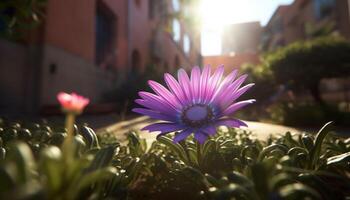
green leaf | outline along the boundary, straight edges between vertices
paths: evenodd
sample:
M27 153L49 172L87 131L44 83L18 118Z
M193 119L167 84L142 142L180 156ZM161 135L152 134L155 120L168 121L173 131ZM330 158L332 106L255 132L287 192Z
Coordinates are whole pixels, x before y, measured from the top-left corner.
M312 138L308 135L307 134L303 134L301 137L301 140L304 146L308 151L312 151L312 150L314 147L314 142Z
M277 144L273 144L264 148L263 149L260 153L258 158L258 162L259 161L261 162L265 157L266 156L274 150L277 149L281 150L285 155L288 151L288 149L285 145Z
M249 157L254 159L254 161L257 157L258 159L259 154L259 150L256 145L247 145L249 146L245 146L242 151L241 154L242 154L242 158L244 158Z
M214 193L214 199L218 200L225 199L247 199L251 200L256 199L252 194L252 193L240 185L231 183L227 186L219 190Z
M333 165L348 164L346 163L350 162L350 152L346 152L348 153L344 153L336 156L331 157L327 159L327 165Z
M131 168L128 169L129 173L130 182L134 181L139 174L141 174L140 172L142 168L145 161L149 158L149 154L144 154L141 158L135 161Z
M157 138L158 141L163 144L169 147L173 152L179 156L181 160L185 162L186 164L190 164L187 158L186 159L186 154L184 148L183 150L182 146L176 143L175 143L169 138L165 136L161 136Z
M216 179L216 178L211 175L206 173L205 176L205 177L211 185L215 186L216 187L220 187L224 186L220 183L220 181Z
M198 169L191 167L186 167L182 169L181 172L187 179L192 181L194 184L198 184L203 187L205 187L205 188L210 186L210 184L207 180L204 174L201 173Z
M232 172L228 174L227 175L228 180L232 183L234 183L242 186L246 188L252 188L254 187L254 183L252 181L242 174L238 172L232 171L234 172Z
M324 138L326 137L329 132L330 131L332 122L328 122L320 129L316 136L314 144L315 144L313 149L311 150L310 155L309 169L315 169L319 158L320 156L321 149Z
M4 160L6 156L6 152L5 148L1 147L0 148L0 161Z
M281 173L271 178L270 185L273 191L277 191L280 188L286 185L290 184L295 183L295 180L290 176L286 173Z
M5 162L8 164L13 162L13 165L7 165L7 167L12 167L10 168L15 168L10 170L14 173L14 178L18 184L24 184L30 181L32 177L32 173L36 168L36 166L32 152L28 145L24 143L20 142L18 143L14 143L10 145L10 150L7 157Z
M0 196L1 198L1 194L4 193L8 192L15 187L15 181L7 171L6 169L1 166L0 167Z
M270 178L268 173L270 172L272 172L267 169L266 165L259 163L260 164L256 164L251 167L251 172L252 180L254 183L256 192L262 199L266 199L268 195L269 190L268 185L268 179Z
M105 180L110 180L115 177L115 175L117 172L116 168L112 167L106 167L104 168L98 169L87 174L81 177L76 183L77 184L72 184L75 186L70 188L70 192L67 193L73 198L71 199L76 199L76 198L81 191L89 186L90 186L98 182L107 181Z
M314 199L322 199L322 198L318 192L311 188L303 184L299 183L295 183L293 184L287 185L283 187L279 190L280 197L283 199L305 199L308 197Z
M48 183L49 189L49 190L54 191L52 192L58 191L62 184L62 178L63 180L62 173L64 169L64 166L62 162L62 155L61 151L58 147L54 146L49 146L41 151L40 162L40 168L45 175Z
M145 140L140 138L138 134L136 132L132 131L127 135L127 139L129 143L128 148L129 146L130 152L130 154L133 156L141 156L146 152L147 148L147 146Z
M322 176L323 175L320 176L313 173L302 173L297 177L297 181L302 183L310 187L311 187L319 192L321 196L325 199L340 199L336 197L339 195L333 193L337 193L337 187L329 187L334 184L329 184L330 180L325 178L321 178Z
M209 152L214 151L216 143L214 140L208 140L204 145L202 151L203 152L202 155L204 157L206 157L208 153Z
M108 166L111 162L115 154L116 147L114 146L109 146L99 150L94 157L93 161L92 162L88 168L87 171L88 172Z
M289 156L293 157L297 155L299 153L303 153L308 155L309 153L306 149L299 147L294 147L290 149L289 149L287 153Z
M80 129L80 133L83 137L86 142L86 143L88 146L88 148L92 148L95 142L94 143L95 138L92 134L92 132L91 132L89 127L85 126L82 126Z
M290 132L286 132L284 139L287 141L285 142L288 142L290 146L299 146L298 142L295 141L292 136Z
M191 166L195 166L199 167L199 163L197 157L197 153L196 149L195 149L192 147L187 147L186 150L188 151L186 151L188 155L189 165ZM206 158L208 157L204 157L203 161L205 162L205 158Z

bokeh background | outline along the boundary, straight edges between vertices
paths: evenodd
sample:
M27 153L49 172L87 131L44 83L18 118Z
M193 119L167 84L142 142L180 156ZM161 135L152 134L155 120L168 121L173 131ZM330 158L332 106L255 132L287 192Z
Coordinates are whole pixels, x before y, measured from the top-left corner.
M171 0L2 0L0 4L0 115L12 117L58 115L60 111L55 95L61 91L76 92L91 99L91 103L86 110L86 115L113 114L123 119L134 115L130 111L139 90L147 90L147 80L152 79L162 82L163 72L175 73L178 68L190 69L196 65L203 66L209 64L215 67L224 63L227 73L233 69L239 68L242 73L249 73L249 81L257 84L246 96L257 98L257 104L237 114L244 119L277 123L298 126L318 126L327 121L332 120L345 127L350 118L350 0L344 0Z

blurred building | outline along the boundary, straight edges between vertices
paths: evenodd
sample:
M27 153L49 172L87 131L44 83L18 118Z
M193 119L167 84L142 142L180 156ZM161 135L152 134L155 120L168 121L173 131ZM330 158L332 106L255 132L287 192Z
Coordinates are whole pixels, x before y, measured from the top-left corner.
M44 22L37 28L27 33L25 38L18 42L14 42L2 39L0 41L0 91L2 98L0 98L0 111L5 113L27 111L36 111L46 106L57 104L56 94L61 91L74 91L90 98L93 104L103 102L103 96L105 92L112 90L135 73L145 73L146 67L151 65L160 69L173 70L180 67L188 67L201 63L200 46L200 34L191 21L186 19L193 19L190 12L191 4L182 4L180 0L165 1L159 0L48 0L45 10ZM182 16L181 20L173 16Z
M233 53L237 54L244 53L256 53L259 51L259 47L261 40L262 27L259 22L249 22L245 23L241 23L228 25L224 27L222 35L222 54L228 54Z
M222 33L221 42L221 55L210 56L206 56L202 59L204 64L209 64L215 67L224 63L227 74L229 72L233 69L238 68L247 63L254 64L259 64L259 50L261 42L262 32L263 29L259 22L248 22L246 23L241 23L233 24L225 26Z
M350 1L346 0L296 0L290 5L282 5L277 9L269 21L264 31L262 44L264 50L272 50L296 41L308 39L319 36L330 34L337 34L350 39Z
M206 65L210 65L215 68L219 66L220 65L224 65L226 74L232 71L232 70L240 68L242 65L247 64L259 64L260 60L259 59L259 54L257 53L242 53L234 54L236 53L232 53L230 54L221 55L205 56L203 58L203 64Z

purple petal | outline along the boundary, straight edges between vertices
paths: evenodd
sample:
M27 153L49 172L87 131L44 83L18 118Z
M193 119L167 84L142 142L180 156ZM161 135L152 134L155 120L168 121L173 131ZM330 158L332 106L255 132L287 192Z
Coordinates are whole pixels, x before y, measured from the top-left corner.
M188 129L184 130L176 134L175 135L173 141L175 143L177 143L185 139L191 134L193 133L193 130L191 129Z
M231 90L235 91L241 86L248 76L249 75L243 74L245 75L242 75L236 80L232 83L232 87Z
M148 130L149 132L160 131L162 133L174 132L175 131L182 130L184 127L178 124L172 123L156 123L147 126L141 129L142 130Z
M224 79L220 84L217 89L216 91L221 92L219 91L225 90L228 86L229 85L230 85L235 78L237 74L238 70L235 70L233 71L226 77Z
M247 127L247 124L240 120L236 119L220 119L222 120L218 120L216 124L218 126L236 127L239 127L243 126Z
M135 102L140 105L155 111L159 111L161 113L173 115L176 115L177 112L170 112L170 110L162 106L162 104L156 103L158 102L143 100L145 99L136 99Z
M220 107L223 111L224 110L229 106L245 92L255 84L249 84L241 88L237 91L232 93L228 93L227 95L223 95L220 100Z
M178 80L181 87L183 91L187 98L187 99L189 103L192 99L192 96L190 88L190 80L185 70L183 69L179 69L178 72Z
M256 101L253 99L249 99L251 100L248 100L237 102L228 107L223 113L223 115L230 115L232 114L243 107L250 104L254 103Z
M210 79L208 85L208 89L205 98L205 102L207 102L211 99L215 92L215 90L218 86L222 78L224 71L224 67L225 66L221 65L216 70L213 75Z
M226 77L225 78L220 84L217 90L214 91L214 95L213 95L211 100L209 101L212 102L219 97L220 97L225 94L226 91L230 91L227 89L229 89L228 87L232 82L236 76L238 71L239 70L235 70L233 71Z
M206 133L200 131L196 131L198 132L195 132L194 136L197 141L201 144L202 144L207 140L208 136Z
M154 81L151 80L147 82L153 90L160 96L170 103L173 106L178 109L179 108L181 108L181 106L180 104L172 93L165 88L165 87L158 83Z
M198 103L199 101L199 97L200 75L200 68L197 66L193 68L191 72L191 90L193 101L193 103Z
M208 83L210 76L211 72L211 68L210 65L206 65L208 66L205 66L202 72L200 80L200 91L199 95L201 100L201 103L205 103L202 101L204 101L208 88Z
M222 82L222 84L228 84L232 83L232 81L236 78L238 71L239 70L234 70L227 76L226 76Z
M177 109L176 109L172 106L164 99L163 98L151 93L147 92L140 92L138 93L140 97L147 101L153 102L159 106L160 107L164 107L165 110L169 110L169 112L177 112Z
M225 98L228 99L232 99L235 94L237 89L241 86L247 77L247 75L243 75L241 76L227 87L228 88L223 88L223 90L217 91L218 92L214 94L210 102L223 102L224 97ZM227 104L227 102L223 103L226 104Z
M233 100L233 101L237 99L248 90L253 86L256 84L252 83L249 83L251 84L248 84L237 90L236 94Z
M222 95L219 100L218 98L217 101L220 101L220 105L219 103L221 109L224 110L229 106L245 92L255 84L249 84L241 88L234 92L230 93L231 92L226 92L227 94Z
M207 134L211 136L216 134L217 132L216 127L214 126L210 126L203 128L201 131L206 133Z
M149 116L150 118L162 120L169 121L176 121L176 118L163 114L160 113L152 110L141 108L136 108L132 109L132 111L143 115Z
M183 105L187 103L185 94L184 93L182 89L179 84L173 76L167 73L164 75L164 79L168 87L171 91Z

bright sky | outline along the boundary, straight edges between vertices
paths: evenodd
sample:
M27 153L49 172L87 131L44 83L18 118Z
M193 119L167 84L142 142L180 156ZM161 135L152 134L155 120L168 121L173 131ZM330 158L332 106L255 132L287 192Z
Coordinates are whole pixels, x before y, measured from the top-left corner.
M293 0L202 0L201 7L202 23L202 55L217 55L221 53L221 41L220 41L222 26L229 24L238 23L252 21L261 21L261 25L265 25L278 6L282 4L289 4L293 2Z

